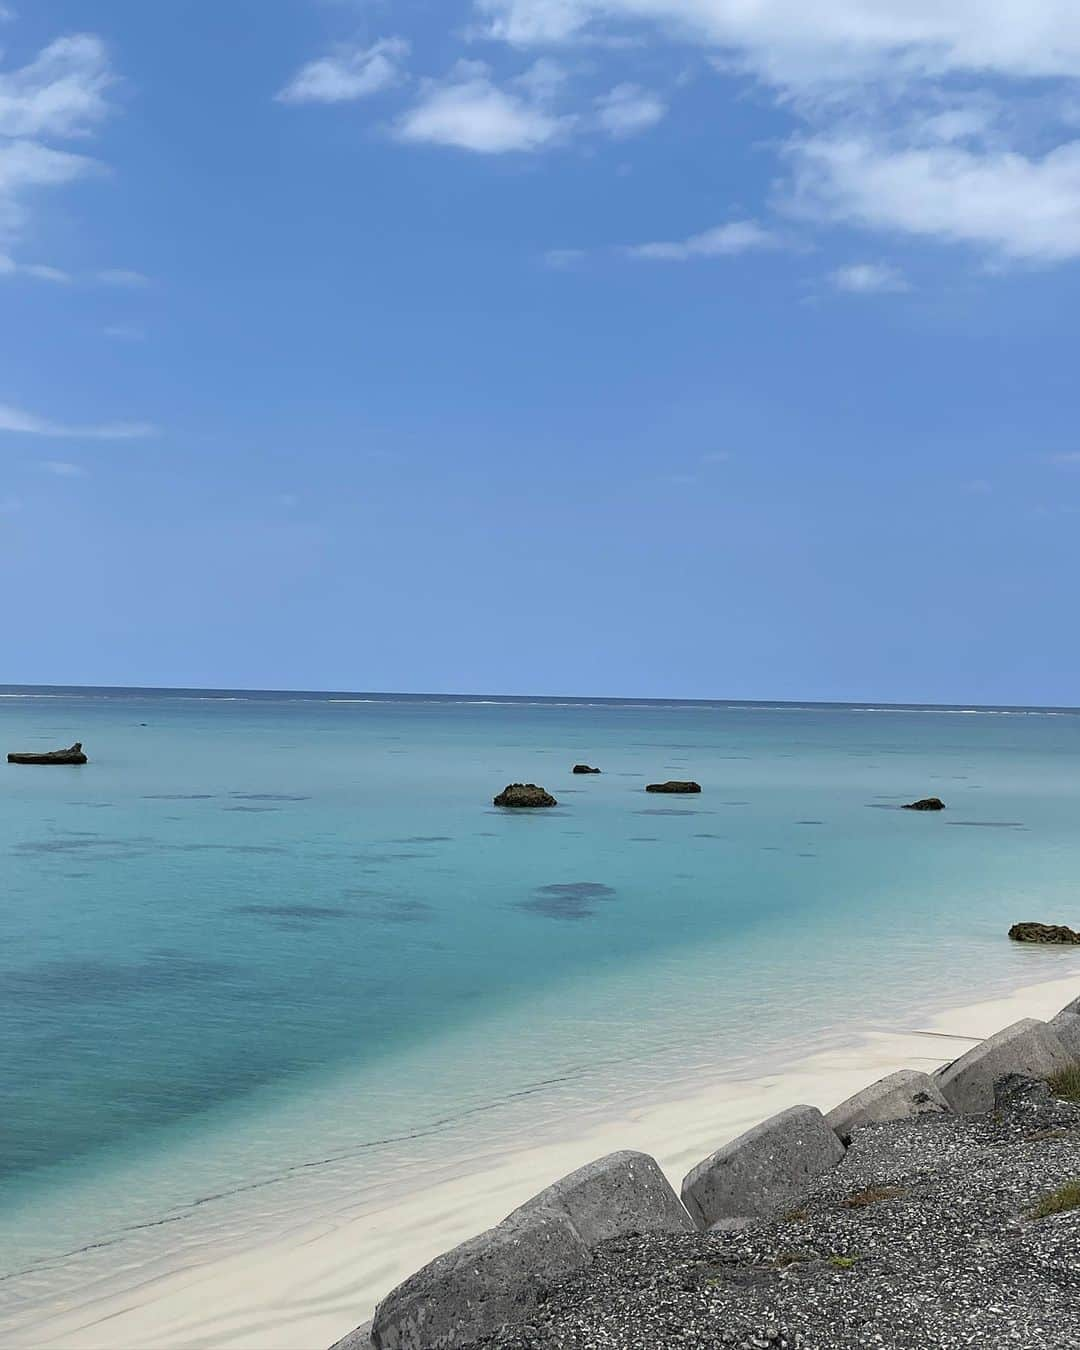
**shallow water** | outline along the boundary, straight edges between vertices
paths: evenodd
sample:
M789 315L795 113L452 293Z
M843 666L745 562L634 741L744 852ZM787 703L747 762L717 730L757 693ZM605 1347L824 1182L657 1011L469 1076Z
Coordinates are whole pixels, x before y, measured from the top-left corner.
M83 739L92 762L84 768L2 767L0 1021L0 1308L65 1297L104 1272L149 1270L212 1238L248 1241L307 1206L315 1211L453 1153L494 1151L572 1118L787 1055L845 1030L1058 973L1060 952L1015 948L1003 935L1017 918L1075 923L1075 878L1080 872L1080 716L1076 713L328 696L5 690L0 698L3 749L42 749ZM561 803L550 811L511 814L491 807L492 792L515 780L541 782ZM698 798L646 797L646 781L693 776L705 789ZM942 816L899 811L901 802L934 793L950 804ZM601 776L571 776L576 761L600 764Z

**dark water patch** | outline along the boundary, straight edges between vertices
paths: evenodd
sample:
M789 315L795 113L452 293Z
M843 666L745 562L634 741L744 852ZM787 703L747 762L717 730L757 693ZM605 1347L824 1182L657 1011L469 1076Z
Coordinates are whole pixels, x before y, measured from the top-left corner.
M143 800L150 800L177 801L186 800L212 800L215 794L201 793L164 793L162 794L144 794Z
M231 907L229 912L268 918L309 921L344 918L350 917L353 912L345 908L298 903L279 905L247 904Z
M224 964L164 951L152 954L143 961L126 963L90 958L67 958L42 963L26 969L0 972L0 997L18 999L23 1006L51 1007L75 1003L110 1002L219 979L231 970Z
M906 800L906 796L899 794L873 794L873 799L879 801L902 801Z
M222 809L227 812L260 814L265 813L272 813L277 811L281 808L270 806L238 805L224 806Z
M761 846L761 851L780 852L784 851L778 846Z
M642 773L622 771L624 772L618 772L612 776L640 779L646 776Z
M825 822L819 819L802 819L795 822L797 825L808 826L814 826L823 825Z
M374 911L377 916L389 922L404 924L430 922L433 914L432 907L427 903L414 899L386 900Z
M428 853L412 851L403 851L399 852L373 852L355 856L353 861L366 865L377 865L390 862L416 860L422 860L432 857Z
M742 807L750 805L750 802L746 800L725 800L718 804L724 807Z
M652 836L632 836L628 838L628 842L659 842L658 837Z
M819 854L812 852L799 852L796 856L803 858L816 858L820 856Z
M725 836L719 834L707 832L699 832L692 835L691 837L699 839L720 840L724 838Z
M876 809L890 811L898 811L904 809L899 805L894 803L878 802L871 802L865 803L866 807L870 809Z
M214 851L245 855L282 855L291 851L279 845L233 844L202 842L191 842L165 845L159 846L172 851L187 852Z
M114 807L114 803L106 802L71 801L65 804L71 807L84 807L90 809L102 809Z
M21 854L66 854L105 850L117 851L125 856L138 856L139 850L151 841L140 839L111 838L80 832L51 839L19 841L12 846L12 851Z
M536 888L531 897L517 903L517 908L546 917L564 920L579 920L591 917L596 913L596 904L614 899L617 893L614 888L601 883L591 882L574 882L570 883L555 883Z
M707 813L690 809L668 808L646 808L637 810L633 814L640 816L665 817L685 817L694 816Z
M232 792L228 795L236 800L255 802L278 802L282 803L306 801L311 800L310 796L299 794L273 793L250 793Z
M426 844L444 842L452 842L452 836L412 836L399 839L389 841L396 844Z
M474 837L491 838L497 838L501 837L497 832L489 831L481 831L477 832L474 832Z
M984 828L1027 829L1023 822L992 821L950 820L945 823L952 826Z
M603 883L589 882L575 882L571 883L555 883L536 888L536 893L547 895L572 895L591 900L612 898L617 894L616 889Z

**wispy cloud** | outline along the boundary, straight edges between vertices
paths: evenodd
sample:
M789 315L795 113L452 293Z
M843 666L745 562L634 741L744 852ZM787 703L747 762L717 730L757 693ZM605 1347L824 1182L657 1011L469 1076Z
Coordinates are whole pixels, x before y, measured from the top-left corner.
M538 151L563 140L574 125L575 118L555 114L548 105L547 98L526 85L520 92L496 85L486 64L461 61L446 81L427 81L419 100L397 123L397 136L405 142L438 144L485 154Z
M102 166L95 160L83 155L54 149L32 140L18 139L0 143L0 233L9 233L19 229L24 224L28 198L35 189L59 186L100 171Z
M91 157L48 145L44 141L87 138L109 112L105 94L113 80L104 43L93 34L74 34L49 42L30 63L11 70L0 70L0 237L16 234L25 227L30 200L41 189L59 186L100 171L102 166ZM36 265L39 279L59 280L58 270Z
M1080 466L1080 451L1073 451L1054 454L1049 457L1050 462L1056 465L1065 467L1074 466Z
M554 270L569 270L584 261L587 255L585 250L572 248L558 248L546 251L543 256L544 264Z
M80 478L86 476L86 471L82 466L72 462L51 460L42 462L41 466L43 470L57 477L70 478Z
M275 97L278 101L291 104L318 103L330 104L351 101L374 95L399 83L405 78L403 64L410 51L410 44L399 36L380 40L369 46L342 43L330 55L304 64Z
M11 137L83 137L106 116L108 109L104 94L115 78L110 71L105 44L94 34L78 34L57 39L44 48L32 62L12 72L0 72L0 135Z
M614 138L623 139L640 133L654 126L662 120L667 112L667 104L656 94L633 83L621 83L596 100L598 122L602 130Z
M739 220L718 226L682 240L645 243L625 247L623 253L632 258L650 261L685 262L691 260L730 257L756 250L781 247L783 242L778 236L753 220Z
M22 263L5 254L0 254L0 278L7 278L23 276L56 283L70 283L72 279L69 273L58 268L42 264Z
M56 422L7 404L0 404L0 433L4 432L58 438L75 438L113 440L123 440L147 437L156 434L156 428L150 424L141 422L124 422L84 425L74 425Z
M910 286L898 269L886 263L863 262L849 264L836 269L829 274L829 281L834 288L840 291L859 295L908 291Z
M120 287L140 288L150 285L150 278L144 274L136 270L120 268L109 268L100 270L95 273L96 280L102 284Z
M143 341L146 336L145 330L141 325L129 323L118 323L105 326L102 331L105 336L115 340L128 341Z

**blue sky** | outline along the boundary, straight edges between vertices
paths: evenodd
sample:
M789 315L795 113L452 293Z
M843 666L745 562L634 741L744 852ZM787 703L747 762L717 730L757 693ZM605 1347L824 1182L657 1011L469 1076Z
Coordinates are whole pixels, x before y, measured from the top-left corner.
M22 1L0 21L0 497L3 681L1076 704L1080 640L1074 619L1080 465L1076 343L1080 233L1080 7L1063 0L633 0L229 0L228 4Z

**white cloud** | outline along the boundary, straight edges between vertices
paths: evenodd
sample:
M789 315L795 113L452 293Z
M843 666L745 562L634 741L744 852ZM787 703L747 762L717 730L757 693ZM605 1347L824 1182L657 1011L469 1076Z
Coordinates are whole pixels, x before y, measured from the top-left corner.
M630 257L643 260L679 262L702 258L730 257L753 250L777 247L782 244L777 236L752 220L740 220L715 227L681 241L654 242L626 247L623 251Z
M1080 8L1071 0L880 0L724 0L474 0L491 36L522 46L586 40L600 31L659 28L676 38L705 44L776 82L791 84L877 76L884 68L916 76L961 72L1022 77L1080 76Z
M446 82L429 82L420 99L399 121L396 132L401 140L416 143L428 142L486 154L536 151L552 145L564 137L574 124L574 118L556 115L538 98L503 90L493 82L488 68L479 63L461 62Z
M144 274L132 269L111 268L99 270L95 275L97 281L107 285L136 288L149 285L151 279Z
M340 45L332 55L306 63L276 96L278 101L289 103L335 103L355 100L373 95L397 84L404 78L402 63L409 53L410 44L399 36L376 41L372 46Z
M42 264L32 264L22 263L5 254L0 254L0 278L7 277L24 276L56 283L69 283L72 279L69 273L57 268Z
M0 73L0 135L11 137L73 137L86 135L106 114L109 108L103 95L114 79L110 72L104 42L93 34L79 34L55 40L43 49L33 61L17 70Z
M146 335L145 329L140 325L128 323L118 323L105 326L102 331L105 336L116 340L139 341L144 340Z
M42 462L41 467L47 472L57 477L72 478L86 477L86 470L81 466L71 462L50 460Z
M864 262L845 265L830 273L829 280L837 290L855 294L869 294L906 291L910 288L904 277L894 266L882 263Z
M147 437L155 434L156 430L151 424L128 422L79 426L54 422L8 404L0 404L0 432L6 432L57 438L75 438L119 440Z
M979 152L953 145L893 147L867 138L818 136L793 144L796 172L794 207L825 219L979 246L1009 258L1048 263L1080 256L1080 140L1064 144L1036 159L1006 150Z
M554 270L568 270L585 260L586 254L584 250L572 248L550 249L543 256L544 263Z
M1059 466L1071 466L1080 465L1080 451L1057 453L1049 458L1051 462Z
M615 138L625 138L646 130L660 122L667 113L667 106L659 96L632 83L621 83L596 100L598 121L604 131Z
M101 165L89 157L51 148L33 140L18 139L0 142L0 234L7 234L17 230L24 224L27 198L35 189L58 186L88 175L100 169Z

